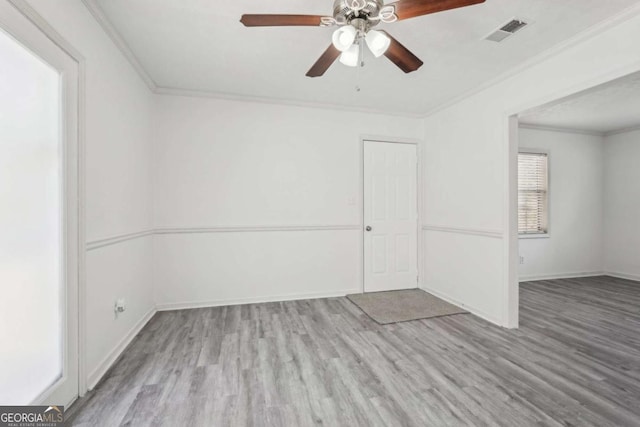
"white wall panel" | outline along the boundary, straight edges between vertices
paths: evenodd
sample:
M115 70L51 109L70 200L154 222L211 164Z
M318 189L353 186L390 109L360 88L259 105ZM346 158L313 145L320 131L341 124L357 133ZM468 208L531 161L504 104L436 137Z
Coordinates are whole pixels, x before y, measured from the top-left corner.
M157 96L157 113L155 119L156 162L155 166L155 222L157 226L217 225L222 226L263 225L358 224L360 207L356 202L360 189L360 137L365 134L395 137L422 138L422 120L349 112L211 99L168 96Z
M470 310L475 314L495 323L501 323L502 313L503 290L496 286L486 286L487 283L500 283L502 279L502 268L503 262L501 258L495 257L495 253L499 252L503 244L502 239L448 232L429 230L425 230L424 235L425 259L423 288L450 301Z
M107 370L136 332L141 321L154 311L151 262L152 264L152 236L143 237L89 251L87 255L87 281L88 285L86 306L87 316L87 372L90 388L94 385ZM117 315L114 310L115 298L125 298L126 311Z
M160 309L221 305L337 295L343 295L360 291L361 276L360 253L360 234L358 230L341 230L337 231L278 231L199 233L154 236L156 253L155 264L155 297Z
M605 138L605 270L610 273L640 281L640 130L611 136Z

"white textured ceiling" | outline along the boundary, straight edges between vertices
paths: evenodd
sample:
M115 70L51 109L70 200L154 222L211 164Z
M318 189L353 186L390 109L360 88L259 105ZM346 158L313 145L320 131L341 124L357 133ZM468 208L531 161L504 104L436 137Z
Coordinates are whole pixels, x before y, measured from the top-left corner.
M493 79L538 54L635 4L637 0L490 0L482 4L379 26L386 30L424 61L424 67L408 76L384 57L377 59L369 57L364 68L358 71L336 62L323 77L312 79L304 75L329 44L333 29L312 27L246 28L238 22L243 13L281 13L330 15L334 0L229 0L91 0L97 4L157 86L279 100L330 104L400 113L422 114ZM521 18L533 24L503 42L496 43L483 40L488 34L514 17Z
M520 122L531 125L588 131L592 132L607 133L628 129L640 126L640 73L636 73L572 96L535 110L520 117Z

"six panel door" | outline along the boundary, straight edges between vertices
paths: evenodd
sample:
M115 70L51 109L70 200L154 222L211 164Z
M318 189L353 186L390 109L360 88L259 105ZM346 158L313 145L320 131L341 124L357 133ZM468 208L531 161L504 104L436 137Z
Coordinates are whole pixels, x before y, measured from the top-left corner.
M364 272L365 292L369 292L416 288L418 275L417 262L417 149L415 144L392 143L373 141L364 141Z

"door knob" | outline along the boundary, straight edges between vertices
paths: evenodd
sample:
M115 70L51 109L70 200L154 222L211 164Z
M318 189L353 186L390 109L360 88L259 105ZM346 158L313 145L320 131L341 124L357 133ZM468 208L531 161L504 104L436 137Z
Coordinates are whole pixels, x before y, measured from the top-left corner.
M366 226L365 230L369 232L370 231L372 230L372 227L370 226Z

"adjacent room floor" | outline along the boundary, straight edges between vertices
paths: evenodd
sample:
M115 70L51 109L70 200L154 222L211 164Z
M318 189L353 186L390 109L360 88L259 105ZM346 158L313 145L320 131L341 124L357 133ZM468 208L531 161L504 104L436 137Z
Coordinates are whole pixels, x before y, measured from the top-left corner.
M188 426L263 425L389 426L400 425L430 426L487 425L522 426L533 425L622 426L640 425L640 283L600 276L593 278L534 282L521 284L521 329L508 331L468 314L379 326L345 298L324 299L164 312L156 314L93 393L78 403L72 425L147 425Z

